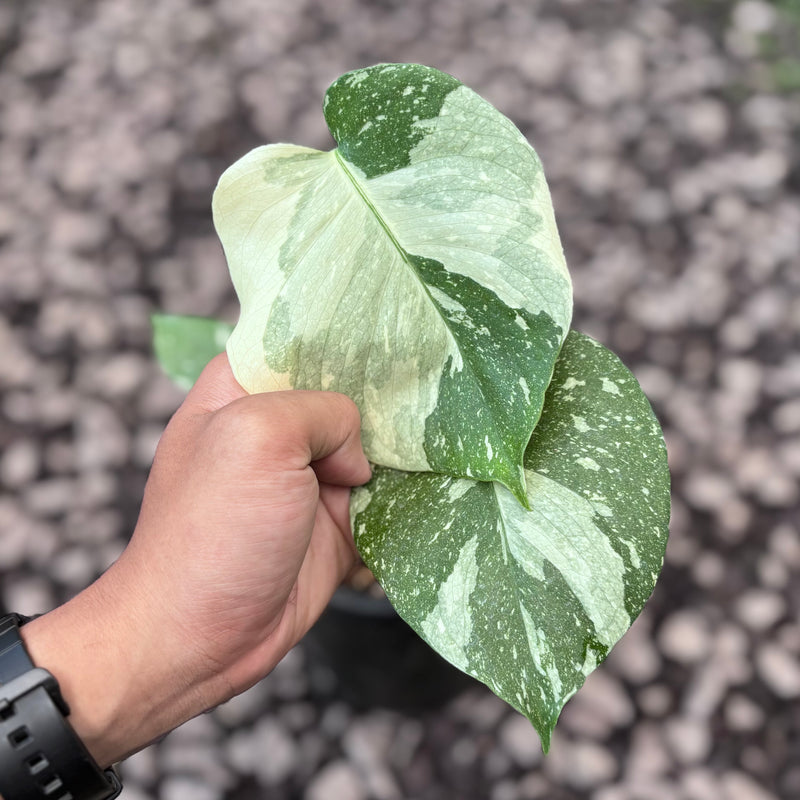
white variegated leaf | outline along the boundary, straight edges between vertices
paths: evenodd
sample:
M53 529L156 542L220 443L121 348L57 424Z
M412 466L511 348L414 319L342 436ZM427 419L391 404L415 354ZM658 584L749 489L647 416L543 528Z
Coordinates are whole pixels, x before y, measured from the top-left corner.
M571 331L562 349L540 419L524 457L530 511L523 508L503 485L432 474L377 469L370 484L354 492L350 507L357 546L401 616L450 662L479 679L532 720L546 749L562 706L629 627L653 589L662 564L669 520L669 477L661 429L635 379L613 354L586 336Z
M289 388L336 390L353 397L362 412L365 449L374 463L407 470L428 470L503 482L524 502L523 451L537 422L553 366L571 320L571 289L540 160L510 120L453 77L420 65L398 64L360 69L337 80L326 93L324 114L339 148L327 153L283 143L254 149L223 173L213 199L214 219L241 304L241 316L227 349L236 378L249 392Z

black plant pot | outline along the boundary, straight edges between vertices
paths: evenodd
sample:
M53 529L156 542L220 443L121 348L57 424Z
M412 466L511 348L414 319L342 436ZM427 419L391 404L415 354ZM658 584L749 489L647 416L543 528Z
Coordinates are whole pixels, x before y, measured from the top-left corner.
M396 613L386 598L376 598L343 586L337 591L325 612L304 640L313 685L322 694L340 699L360 710L379 707L412 712L437 709L468 688L476 685L476 681L447 662L426 644Z

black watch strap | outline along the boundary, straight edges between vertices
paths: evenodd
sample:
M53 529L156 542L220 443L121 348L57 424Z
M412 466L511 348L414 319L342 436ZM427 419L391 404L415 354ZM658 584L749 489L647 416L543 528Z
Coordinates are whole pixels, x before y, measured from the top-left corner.
M35 667L26 651L18 629L28 619L15 614L0 617L0 794L4 800L110 800L119 796L122 786L113 769L101 770L66 719L69 709L61 696L56 679L46 670Z

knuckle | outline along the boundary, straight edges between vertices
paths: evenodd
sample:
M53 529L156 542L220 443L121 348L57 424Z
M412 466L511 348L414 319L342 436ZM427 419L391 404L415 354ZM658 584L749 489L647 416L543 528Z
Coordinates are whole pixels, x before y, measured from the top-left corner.
M335 411L351 428L360 429L361 423L361 414L356 404L351 398L344 394L338 393L330 393L335 406Z
M217 437L227 442L229 447L245 452L250 452L254 450L262 450L275 437L274 422L259 404L252 402L252 398L248 397L236 401L219 410L214 416L210 424L210 432L212 436Z

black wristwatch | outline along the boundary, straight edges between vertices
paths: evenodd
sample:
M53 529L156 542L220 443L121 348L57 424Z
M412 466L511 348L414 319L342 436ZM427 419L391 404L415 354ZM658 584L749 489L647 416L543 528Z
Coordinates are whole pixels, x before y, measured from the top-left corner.
M66 719L70 712L53 675L33 664L20 636L19 627L31 619L15 614L0 617L0 794L4 800L111 800L118 797L123 787L114 769L101 770Z

